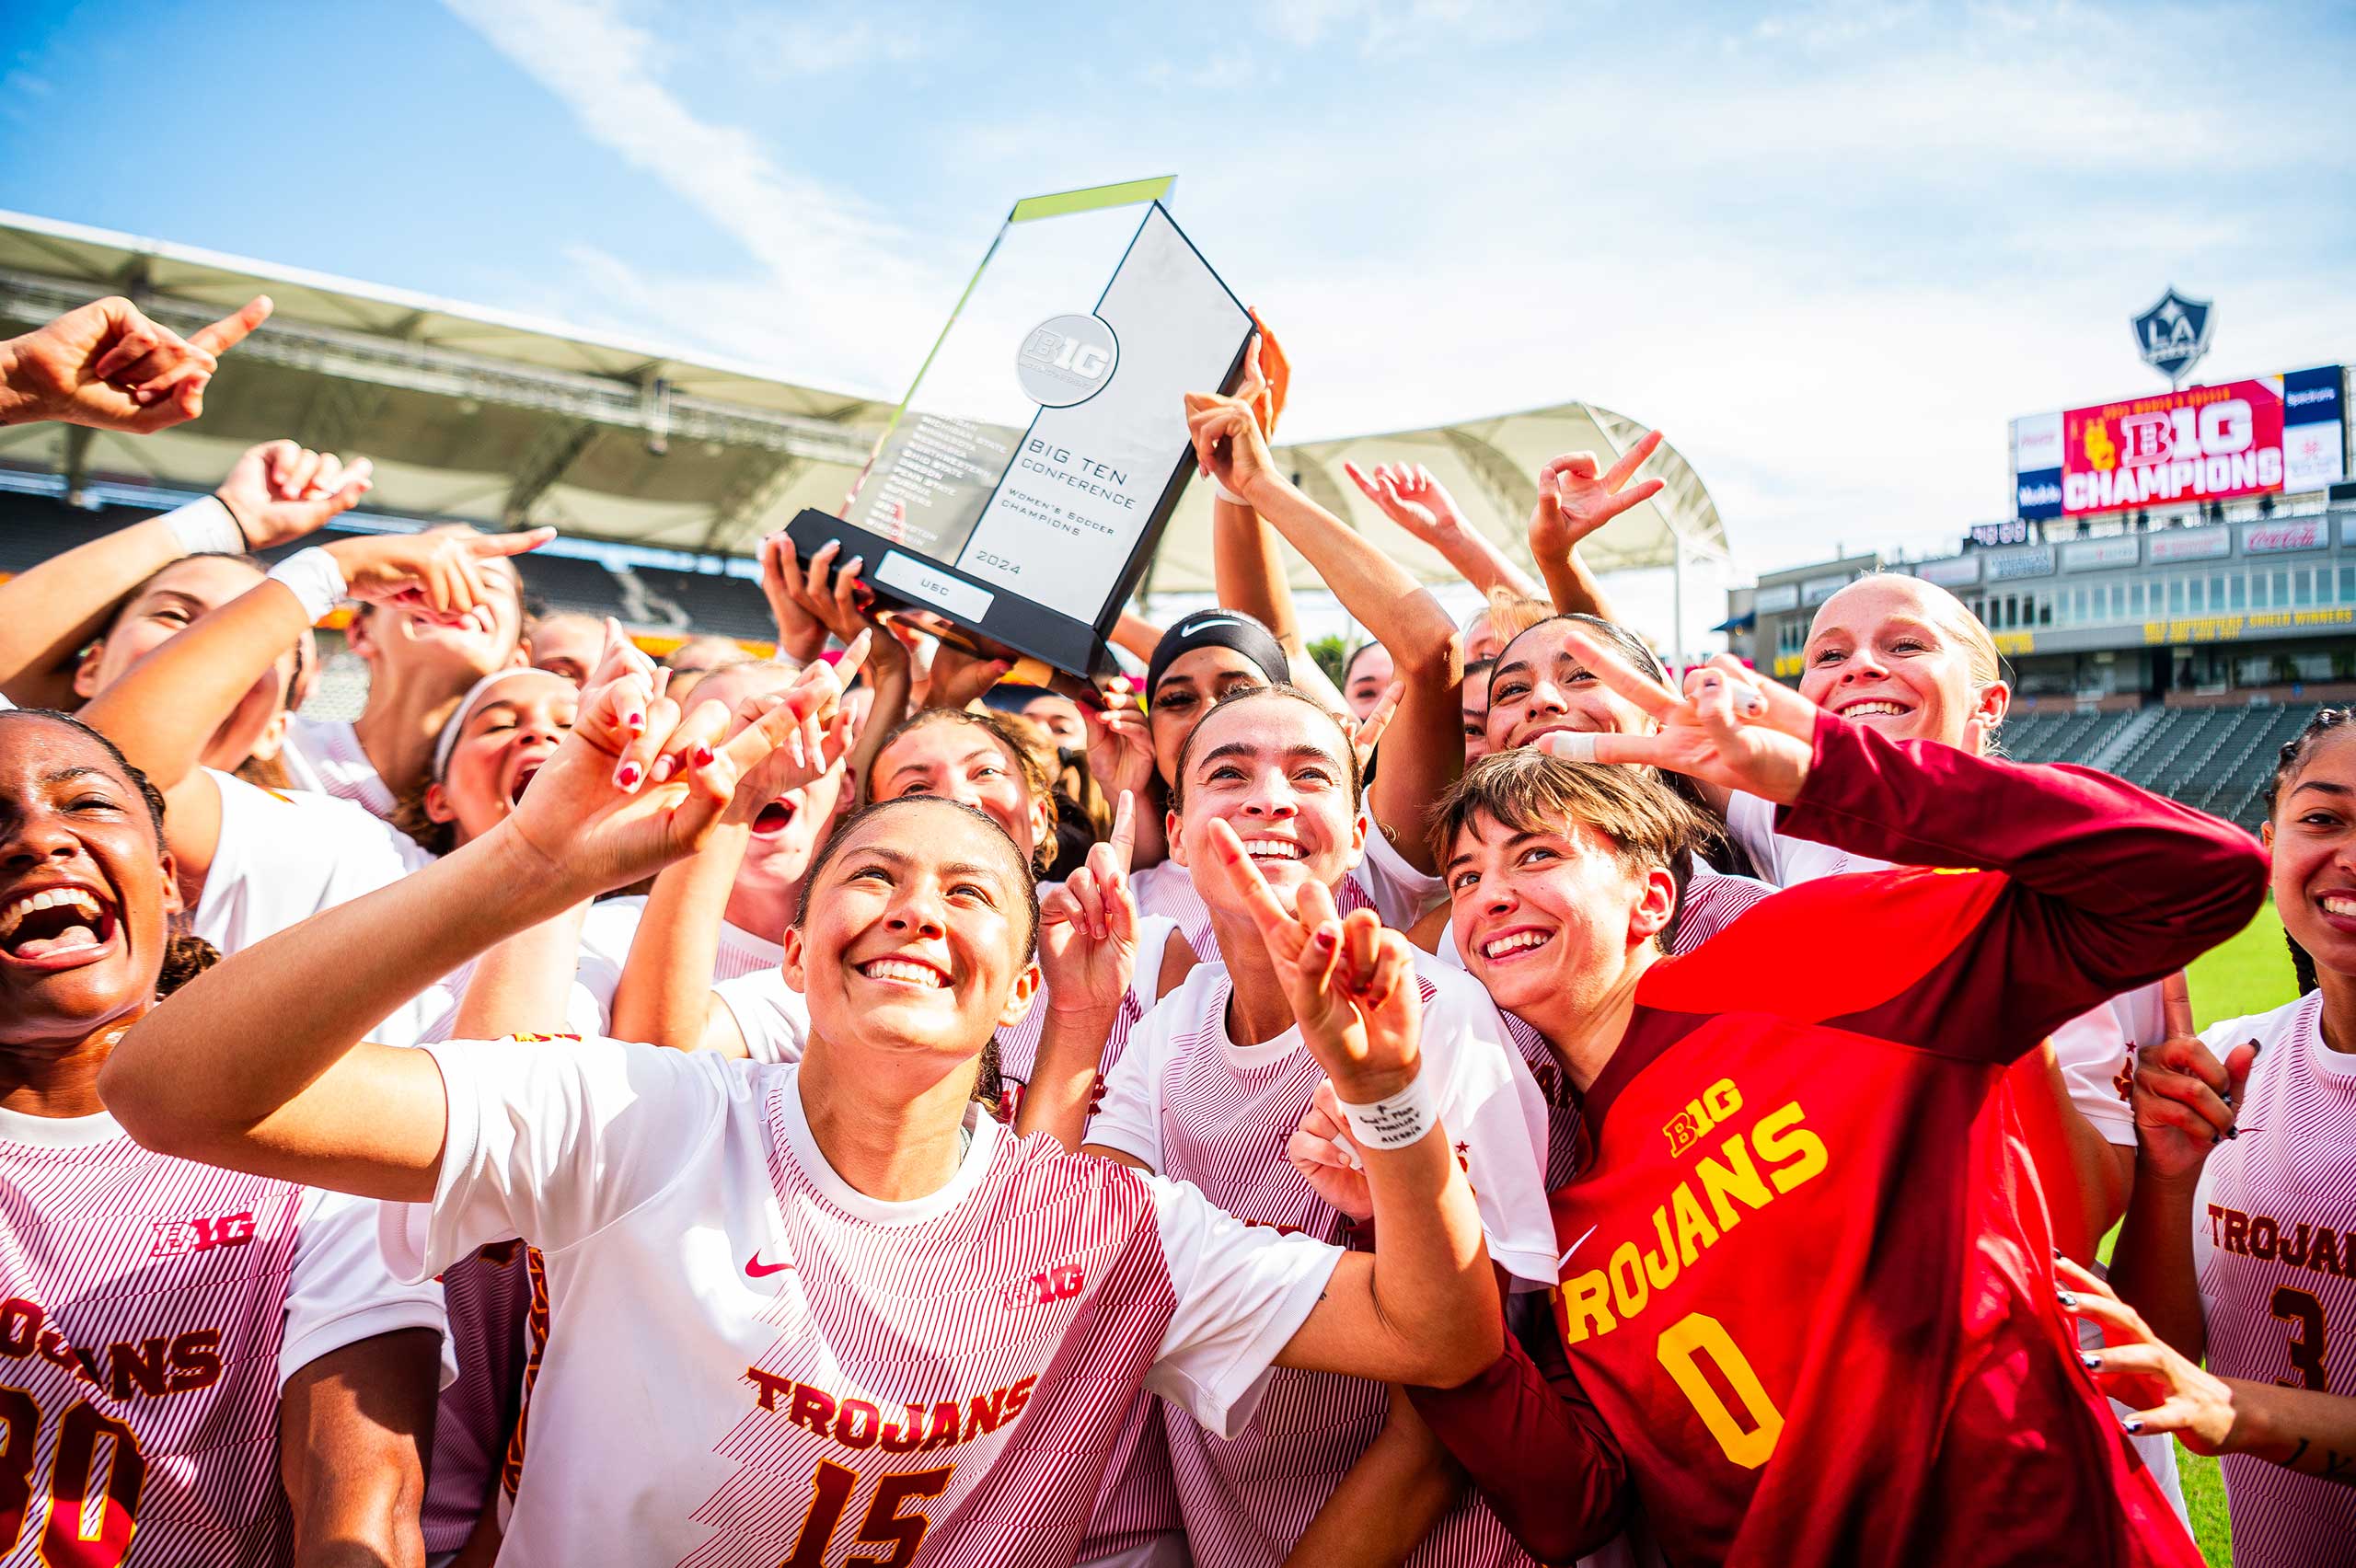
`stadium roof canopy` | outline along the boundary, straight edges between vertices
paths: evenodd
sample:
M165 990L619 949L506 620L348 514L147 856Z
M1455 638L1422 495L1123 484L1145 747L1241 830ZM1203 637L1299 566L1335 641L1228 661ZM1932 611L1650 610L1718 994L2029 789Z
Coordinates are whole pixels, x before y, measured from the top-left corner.
M375 461L377 483L365 510L408 518L455 518L495 528L552 524L570 536L650 547L743 554L804 507L838 510L892 409L886 403L791 383L761 370L421 294L0 211L0 332L12 334L106 293L125 294L157 319L184 332L268 292L277 305L272 318L223 362L200 421L143 438L44 424L0 429L0 467L62 476L69 495L98 485L208 490L244 446L278 436ZM1446 485L1476 527L1526 564L1524 531L1542 463L1562 451L1621 452L1644 432L1642 423L1580 402L1427 429L1280 446L1276 455L1307 491L1427 582L1454 577L1437 555L1388 523L1346 480L1342 463L1420 462ZM1698 475L1665 444L1647 468L1668 486L1589 544L1598 571L1674 565L1678 556L1724 557L1724 529ZM1191 483L1144 586L1150 594L1210 592L1209 488ZM1295 586L1320 586L1296 559Z

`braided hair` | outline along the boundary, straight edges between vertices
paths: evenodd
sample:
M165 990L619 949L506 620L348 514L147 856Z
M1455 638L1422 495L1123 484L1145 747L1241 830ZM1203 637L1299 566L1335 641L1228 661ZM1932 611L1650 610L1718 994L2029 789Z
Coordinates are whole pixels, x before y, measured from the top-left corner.
M2273 774L2266 785L2261 798L2266 818L2270 824L2284 787L2297 775L2316 744L2324 736L2356 726L2356 708L2326 708L2319 709L2297 735L2281 744ZM2285 937L2301 995L2315 991L2319 984L2315 961L2285 929Z

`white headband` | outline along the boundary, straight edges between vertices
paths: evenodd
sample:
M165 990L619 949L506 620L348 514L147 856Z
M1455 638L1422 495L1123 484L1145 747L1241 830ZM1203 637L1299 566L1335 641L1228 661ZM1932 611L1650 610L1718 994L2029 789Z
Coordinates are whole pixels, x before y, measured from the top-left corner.
M550 674L530 666L508 666L484 675L470 686L437 737L430 779L435 782L445 781L448 762L466 721L489 689L503 680L519 675Z

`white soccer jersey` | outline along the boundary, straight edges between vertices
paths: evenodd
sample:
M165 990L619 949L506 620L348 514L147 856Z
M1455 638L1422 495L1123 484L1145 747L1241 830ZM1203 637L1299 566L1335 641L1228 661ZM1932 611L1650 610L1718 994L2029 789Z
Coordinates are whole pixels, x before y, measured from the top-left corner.
M583 1032L596 1036L609 1032L612 1000L648 900L642 895L603 899L593 905L584 921L577 981L597 1009L598 1025ZM764 972L777 974L785 953L782 944L723 920L721 924L711 979L714 985Z
M2073 1104L2113 1146L2132 1147L2135 1141L2132 1115L2127 1096L2132 1076L2134 1048L2164 1039L2156 985L2128 992L2054 1030L2050 1036ZM1726 817L1730 837L1745 850L1762 875L1778 888L1787 888L1825 876L1882 870L1890 864L1825 845L1786 836L1775 831L1776 805L1761 798L1737 791L1729 799Z
M376 1204L156 1155L135 1145L107 1114L57 1120L0 1110L0 1564L121 1564L136 1537L137 1562L216 1568L285 1562L292 1538L278 1469L278 1392L287 1378L324 1354L386 1332L445 1325L439 1286L395 1282L378 1250Z
M433 862L434 856L351 801L306 791L283 793L257 787L228 773L207 769L220 790L221 819L218 842L191 917L191 930L225 954L235 953L331 906L380 889ZM430 991L393 1013L371 1036L400 1044L414 1040L443 1007Z
M857 1557L953 1564L1067 1563L1086 1523L1122 1412L1150 1389L1224 1432L1248 1419L1271 1361L1314 1307L1339 1253L1316 1242L1241 1225L1189 1189L1010 1134L976 1113L967 1157L942 1190L912 1203L882 1203L850 1189L824 1160L803 1112L796 1066L745 1066L704 1055L594 1040L545 1053L469 1042L430 1045L445 1076L451 1120L433 1203L387 1210L385 1247L397 1264L420 1278L489 1242L522 1235L545 1252L551 1332L533 1389L529 1449L502 1552L502 1562L839 1563Z
M1253 1224L1335 1239L1345 1225L1285 1157L1286 1145L1324 1075L1294 1028L1261 1045L1237 1046L1225 1027L1231 984L1223 964L1203 963L1149 1013L1110 1079L1088 1138L1197 1187L1218 1206ZM1277 1563L1383 1425L1389 1403L1382 1385L1336 1375L1278 1370L1253 1429L1239 1435L1207 1433L1180 1412L1165 1412L1166 1431L1191 1552L1207 1568ZM1416 975L1423 993L1422 1069L1435 1083L1440 1122L1473 1186L1493 1260L1525 1279L1546 1281L1556 1272L1553 1231L1541 1170L1547 1133L1545 1105L1498 1012L1471 977L1416 953ZM1469 1493L1409 1560L1417 1565L1527 1562L1489 1508Z
M2271 1012L2227 1020L2202 1031L2202 1040L2219 1058L2251 1039L2261 1045L2237 1109L2242 1135L2210 1152L2196 1192L2193 1247L2206 1320L2209 1368L2215 1373L2344 1395L2356 1393L2356 1055L2331 1050L2320 1034L2322 994L2316 991ZM2229 1455L2223 1461L2237 1568L2289 1568L2356 1562L2356 1490L2246 1456Z
M1418 870L1399 855L1369 812L1369 828L1364 854L1334 891L1337 909L1344 915L1360 907L1374 909L1385 925L1404 930L1445 896L1445 886L1439 877ZM1172 859L1130 873L1130 886L1141 914L1172 920L1204 962L1218 962L1220 956L1212 930L1210 912L1195 886L1189 870Z
M364 750L352 721L317 719L297 714L291 716L280 758L293 782L303 790L319 792L353 802L380 819L390 821L398 802Z

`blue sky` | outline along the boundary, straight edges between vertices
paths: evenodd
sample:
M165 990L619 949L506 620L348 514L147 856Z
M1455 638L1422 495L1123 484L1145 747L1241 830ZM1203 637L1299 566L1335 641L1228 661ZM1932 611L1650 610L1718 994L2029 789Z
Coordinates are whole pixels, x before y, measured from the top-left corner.
M1285 339L1297 366L1289 436L1400 428L1582 397L1661 425L1711 486L1745 570L1819 559L1837 545L1929 548L2005 511L2006 419L2158 386L2134 357L2126 320L2169 283L2217 301L2216 345L2202 372L2218 380L2356 357L2355 11L2343 6L2181 8L2026 4L1703 8L1342 0L1218 8L796 3L664 6L635 0L453 0L444 5L162 5L0 3L0 206L438 294L758 363L797 381L895 395L1013 196L1174 170L1180 221Z

